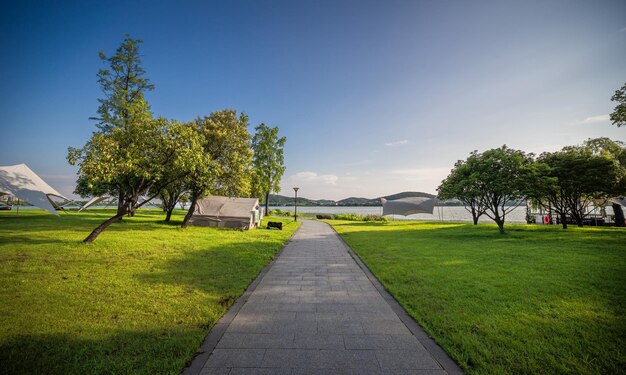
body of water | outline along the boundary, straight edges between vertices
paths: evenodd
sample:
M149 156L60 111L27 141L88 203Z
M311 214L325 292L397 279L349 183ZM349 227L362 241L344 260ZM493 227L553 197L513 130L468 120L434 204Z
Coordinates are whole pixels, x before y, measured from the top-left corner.
M394 220L416 220L439 221L472 221L472 216L464 207L454 206L439 206L434 209L434 214L419 214L406 216L390 215ZM366 207L354 206L328 206L302 207L298 206L298 213L330 214L353 213L363 215L373 214L382 215L382 206L370 206ZM513 223L526 223L526 206L521 206L513 209L506 217L506 222ZM282 207L270 207L270 209L279 209L294 212L294 206L284 206ZM494 222L486 216L482 215L478 222L489 223Z

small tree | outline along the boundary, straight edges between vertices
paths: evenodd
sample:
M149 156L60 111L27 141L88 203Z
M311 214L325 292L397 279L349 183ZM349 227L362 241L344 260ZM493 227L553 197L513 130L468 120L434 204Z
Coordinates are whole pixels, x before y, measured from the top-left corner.
M280 181L285 170L283 151L284 145L286 141L286 137L279 138L278 133L279 129L277 127L271 128L262 123L255 128L256 132L252 139L252 147L254 152L253 163L253 172L252 191L253 195L259 198L264 196L265 210L265 215L269 215L269 196L271 192L280 193Z
M615 126L620 127L626 124L626 82L620 89L616 90L611 100L617 102L618 104L610 115L610 119Z
M480 193L481 201L480 205L485 208L485 214L497 224L500 233L504 233L504 225L507 214L523 203L532 183L533 175L533 158L522 151L510 149L505 145L499 148L488 150L480 154L476 153L472 169L472 178L476 185L476 190Z
M473 171L475 167L477 156L477 151L475 151L464 161L458 160L448 177L444 179L438 188L439 196L440 199L451 199L456 198L463 202L465 208L472 216L474 225L477 225L479 218L485 213L486 208L482 203L483 201L482 192L479 188L479 184Z
M251 137L247 129L248 125L248 117L244 114L237 116L236 110L223 110L212 114L196 121L195 126L202 138L203 148L207 161L206 165L200 165L186 179L187 190L190 194L191 204L182 224L183 228L187 226L189 220L194 212L197 201L208 194L218 194L228 196L249 196L251 185L251 165L253 154L250 141Z

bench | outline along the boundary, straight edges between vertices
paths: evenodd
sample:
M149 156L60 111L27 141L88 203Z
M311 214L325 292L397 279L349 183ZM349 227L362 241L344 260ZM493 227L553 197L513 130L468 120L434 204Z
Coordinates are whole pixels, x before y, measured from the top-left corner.
M269 221L267 225L268 230L269 229L274 228L278 228L276 229L282 230L282 227L283 223L281 222L275 222Z

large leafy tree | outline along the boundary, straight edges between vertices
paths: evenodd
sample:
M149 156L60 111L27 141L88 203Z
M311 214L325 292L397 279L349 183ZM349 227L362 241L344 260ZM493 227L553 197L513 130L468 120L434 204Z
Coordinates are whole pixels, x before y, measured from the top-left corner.
M611 100L618 103L614 110L610 115L610 119L615 126L620 127L626 124L626 82L620 89L616 90Z
M93 242L102 231L125 215L134 211L152 199L157 193L152 194L147 199L140 202L140 197L153 192L158 192L171 183L187 176L199 165L204 163L204 154L200 137L194 136L197 132L191 127L159 118L155 120L140 120L129 123L123 127L113 127L105 132L96 132L82 149L69 149L68 161L79 166L79 177L76 192L82 196L90 195L96 192L101 193L115 191L119 192L120 205L116 214L95 228L84 242Z
M478 154L476 150L465 160L458 160L451 172L442 182L438 188L438 193L440 199L458 199L463 202L466 210L471 213L474 225L477 225L479 218L485 213L486 208L483 204L483 192L480 188L479 181L476 180L477 176L474 172Z
M557 152L541 154L538 159L539 163L547 166L542 176L543 186L534 193L543 205L554 209L559 216L563 228L567 229L567 216L570 215L576 222L578 226L582 226L584 219L587 215L589 206L596 200L606 198L618 182L620 177L618 167L615 161L605 155L594 154L591 148L586 146L568 146Z
M279 128L275 127L271 128L262 123L255 128L256 131L252 139L252 147L254 152L253 165L252 195L259 198L264 197L265 209L265 214L268 215L269 209L269 196L271 192L280 192L280 181L285 170L283 151L286 138L278 135Z
M238 116L236 110L222 110L196 120L195 125L202 138L204 154L210 162L204 166L200 166L191 173L187 179L187 190L190 194L191 200L191 205L182 223L183 228L187 226L189 220L194 212L197 201L206 195L213 194L228 196L249 196L251 191L251 166L253 155L251 144L251 136L247 129L248 125L248 117L243 113Z
M481 205L485 210L485 215L492 219L498 226L500 233L504 233L504 226L507 214L524 202L534 178L533 155L527 155L523 151L511 149L505 145L499 148L488 150L482 153L475 153L475 158L472 164L472 180L476 185L476 190L480 193Z

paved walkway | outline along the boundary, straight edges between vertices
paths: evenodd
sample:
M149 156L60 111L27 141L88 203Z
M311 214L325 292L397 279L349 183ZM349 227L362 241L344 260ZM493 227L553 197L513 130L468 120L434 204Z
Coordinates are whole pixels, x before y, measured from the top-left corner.
M304 221L302 226L258 284L252 293L232 320L201 370L201 374L410 374L447 374L443 367L449 359L441 360L441 350L434 356L422 337L419 341L406 326L388 302L389 296L383 296L368 277L369 271L364 271L349 254L347 248L330 226L322 222Z

